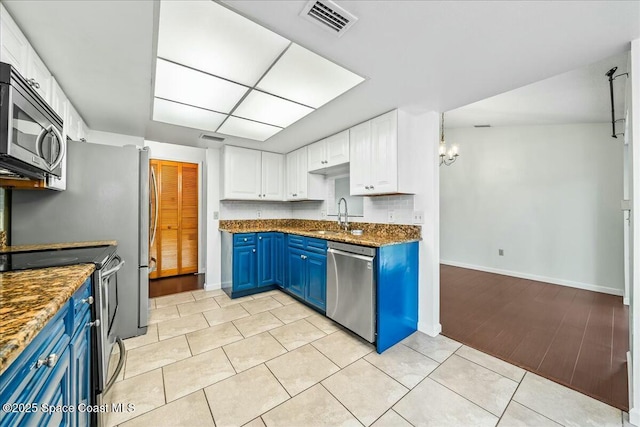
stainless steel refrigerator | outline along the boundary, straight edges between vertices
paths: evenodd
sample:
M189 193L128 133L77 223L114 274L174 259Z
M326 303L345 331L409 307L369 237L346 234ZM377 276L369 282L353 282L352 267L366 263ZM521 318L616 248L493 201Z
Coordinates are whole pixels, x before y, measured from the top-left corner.
M67 189L63 191L12 191L11 245L81 241L114 240L118 241L118 254L126 261L124 266L118 273L119 329L116 333L122 339L146 333L148 321L149 254L149 150L131 146L119 147L71 141L67 143Z

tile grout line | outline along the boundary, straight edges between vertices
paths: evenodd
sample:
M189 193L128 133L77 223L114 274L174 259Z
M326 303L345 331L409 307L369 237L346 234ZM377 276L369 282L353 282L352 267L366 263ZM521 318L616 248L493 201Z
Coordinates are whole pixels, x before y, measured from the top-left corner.
M502 377L518 384L522 381L522 378L524 378L524 374L522 377L519 381L513 380L512 378L508 377L503 374L483 365L478 362L474 361L454 352L454 356L455 355L482 368L486 369ZM518 368L521 369L523 368Z
M430 377L435 372L445 363L452 357L454 353L453 353L444 360L439 367L435 369L426 377L418 384L416 386L417 388L420 383L424 382L427 378L452 392L462 398L494 417L499 418L490 411L484 408L478 404L472 401L466 397L460 394L446 385Z
M345 409L354 419L362 425L364 425L364 424L352 411L347 408L345 404L338 399L327 387L322 384L322 380L315 385L319 385ZM339 370L336 374L340 372ZM311 386L309 389L312 388Z

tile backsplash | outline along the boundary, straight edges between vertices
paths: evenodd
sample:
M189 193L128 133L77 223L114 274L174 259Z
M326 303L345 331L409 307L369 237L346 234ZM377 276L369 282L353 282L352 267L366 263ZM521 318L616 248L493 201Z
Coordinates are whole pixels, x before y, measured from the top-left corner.
M333 191L335 177L327 177L326 195L323 201L277 202L245 201L220 201L220 219L225 220L258 219L278 219L283 218L317 220L338 220L335 215L327 216L327 212L333 213L337 210L329 205L335 202ZM391 195L389 196L364 197L363 204L364 217L350 217L351 221L377 223L413 224L414 195Z

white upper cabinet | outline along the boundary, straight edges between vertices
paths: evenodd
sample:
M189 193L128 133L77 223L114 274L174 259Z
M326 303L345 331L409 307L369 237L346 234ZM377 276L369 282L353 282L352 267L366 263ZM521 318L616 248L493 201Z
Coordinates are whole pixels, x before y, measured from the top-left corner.
M237 200L268 200L279 201L284 200L284 155L230 146L225 146L223 150L222 167L222 199Z
M329 168L347 164L349 161L349 129L324 139L308 146L308 171L311 172L325 171Z
M50 105L53 109L63 120L65 123L67 116L66 118L67 101L66 97L64 93L56 81L52 76L51 81L51 98Z
M29 50L27 62L27 70L24 76L29 84L38 92L47 103L51 103L51 82L52 76L44 63L31 46Z
M2 5L0 3L0 62L8 63L14 66L20 74L25 75L27 70L27 60L29 49L29 44L26 38Z
M258 200L261 193L261 172L262 156L260 151L230 146L225 146L222 153L223 157L223 199L248 200Z
M354 127L350 129L350 195L411 194L415 194L415 159L416 145L421 141L412 134L410 124L411 118L407 113L394 110ZM403 135L403 139L399 139L399 135Z
M262 169L261 174L262 177L261 182L262 193L261 198L263 200L271 200L280 201L284 200L284 155L280 154L266 152L262 152L262 158L261 165Z
M291 201L300 200L324 200L326 194L324 177L320 175L313 175L308 173L308 145L286 155L286 199Z

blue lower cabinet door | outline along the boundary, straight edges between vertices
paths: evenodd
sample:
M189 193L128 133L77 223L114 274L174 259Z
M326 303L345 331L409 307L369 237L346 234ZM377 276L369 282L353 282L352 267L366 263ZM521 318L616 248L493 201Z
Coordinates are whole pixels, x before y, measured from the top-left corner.
M71 388L71 399L72 403L76 408L80 405L89 406L91 403L91 327L89 327L90 317L90 310L88 310L82 320L76 325L77 329L76 334L72 340L70 345L71 353L71 377L72 381ZM71 415L74 417L74 426L81 427L88 427L90 423L90 413L86 411L77 411Z
M275 233L275 248L274 252L275 278L275 283L283 287L285 283L285 248L284 241L285 241L283 233Z
M30 426L68 426L72 425L71 420L73 413L61 411L57 412L50 409L64 406L68 407L72 404L70 387L71 383L71 373L70 352L68 348L58 357L53 367L42 367L38 369L52 369L48 377L34 401L39 404L40 410L36 413L30 413L23 420L21 425Z
M235 247L233 252L233 291L239 291L253 288L257 286L257 260L256 247L254 244L249 246L245 246Z
M305 251L289 247L287 259L287 281L286 288L291 292L304 299L306 278L306 256Z
M275 233L258 233L258 286L266 286L274 284L276 281L276 260L275 256L276 240Z
M306 256L308 276L308 280L306 289L305 300L323 311L327 310L326 309L326 256L319 255L307 252Z

